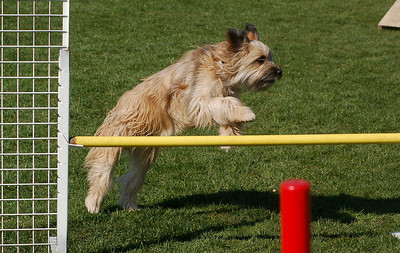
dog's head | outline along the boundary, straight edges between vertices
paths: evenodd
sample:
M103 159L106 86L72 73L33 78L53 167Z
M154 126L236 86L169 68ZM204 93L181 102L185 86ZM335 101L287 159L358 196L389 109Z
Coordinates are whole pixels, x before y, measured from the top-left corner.
M274 82L282 77L282 69L272 61L273 51L266 45L259 41L259 35L255 26L251 24L246 24L245 30L237 29L228 29L226 46L222 58L222 62L226 71L224 71L229 77L229 81L232 84L237 85L243 88L247 87L248 88L258 90L263 90L272 86Z

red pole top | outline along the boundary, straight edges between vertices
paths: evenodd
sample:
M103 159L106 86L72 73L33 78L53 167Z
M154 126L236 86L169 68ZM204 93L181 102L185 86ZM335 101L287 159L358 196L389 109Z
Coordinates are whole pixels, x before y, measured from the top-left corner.
M281 221L281 241L282 253L310 253L310 218L311 214L310 207L310 184L304 180L287 180L280 185L280 199Z
M310 189L310 185L307 181L300 179L291 179L293 180L288 180L284 181L281 185L281 192L282 190L293 191L309 191Z

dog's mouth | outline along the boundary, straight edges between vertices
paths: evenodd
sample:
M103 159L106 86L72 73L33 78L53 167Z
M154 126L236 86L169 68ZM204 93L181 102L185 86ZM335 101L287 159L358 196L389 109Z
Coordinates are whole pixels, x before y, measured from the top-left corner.
M272 75L268 75L263 78L259 80L255 83L254 88L257 90L265 90L273 86L277 80L281 79L282 75L282 71L280 70L278 71Z
M261 80L256 83L254 87L257 90L265 90L273 86L274 85L276 80L272 79L268 79L270 80Z

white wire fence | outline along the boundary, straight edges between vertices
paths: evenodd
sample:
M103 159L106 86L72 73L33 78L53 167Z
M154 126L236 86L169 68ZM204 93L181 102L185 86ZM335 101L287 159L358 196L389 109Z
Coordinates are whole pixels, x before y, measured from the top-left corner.
M1 217L0 238L0 252L66 252L67 218L67 189L68 149L67 145L69 100L69 52L68 48L69 0L17 0L0 0L0 46L1 54L0 95L1 99L0 110L1 117L0 122L0 213Z

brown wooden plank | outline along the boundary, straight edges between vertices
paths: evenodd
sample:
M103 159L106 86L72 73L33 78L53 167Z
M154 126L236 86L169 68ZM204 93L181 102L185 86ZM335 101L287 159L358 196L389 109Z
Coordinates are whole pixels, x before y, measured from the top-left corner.
M382 19L378 25L379 29L396 29L400 28L400 0L396 0L396 1L386 14Z

